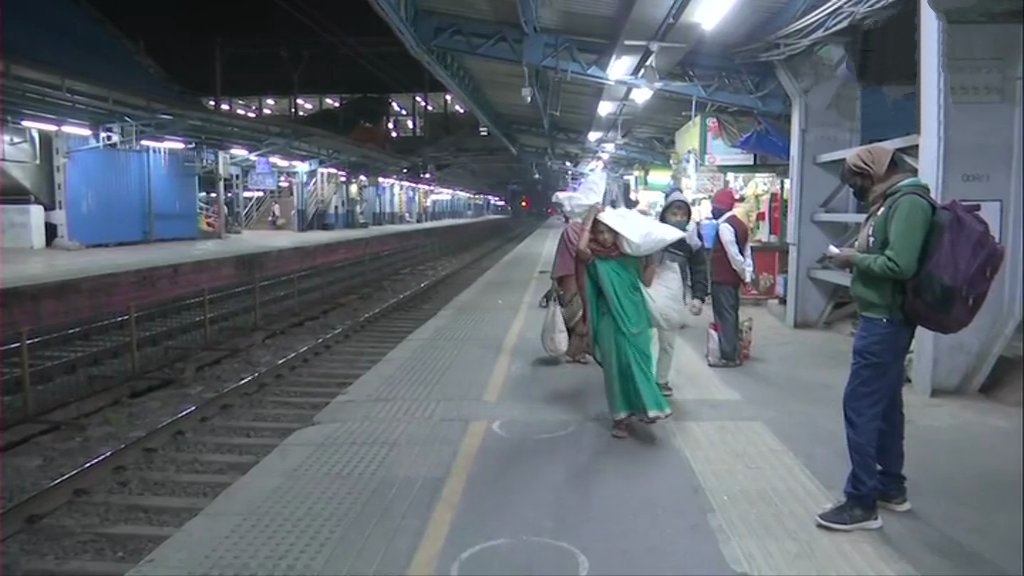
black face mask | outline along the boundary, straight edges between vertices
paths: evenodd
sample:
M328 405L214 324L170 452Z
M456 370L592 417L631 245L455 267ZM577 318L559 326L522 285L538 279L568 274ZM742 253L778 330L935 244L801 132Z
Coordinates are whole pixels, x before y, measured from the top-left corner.
M865 203L868 199L870 189L865 187L857 187L852 189L852 195L857 201L861 203Z

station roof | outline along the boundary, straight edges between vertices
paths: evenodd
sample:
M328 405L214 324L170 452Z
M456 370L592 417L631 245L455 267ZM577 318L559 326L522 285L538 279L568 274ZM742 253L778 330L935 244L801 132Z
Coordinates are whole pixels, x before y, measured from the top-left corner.
M332 160L368 174L397 175L415 160L394 151L372 147L327 131L281 119L261 118L257 120L214 112L201 105L202 99L214 92L213 34L227 29L225 44L236 50L233 61L249 64L225 67L224 94L290 93L293 88L315 92L328 87L332 93L442 89L366 5L359 3L372 25L364 28L362 60L336 46L328 47L300 22L273 28L275 21L288 21L272 9L277 3L271 0L240 5L183 0L166 5L155 14L149 4L101 0L46 0L12 0L4 3L4 114L11 122L26 119L88 122L93 125L132 124L140 137L164 135L186 138L210 146L242 147ZM266 58L267 50L307 54L308 82L295 86L283 59ZM374 60L388 62L382 79L365 71L374 67ZM325 25L335 27L344 15L336 9ZM184 21L205 22L206 28L178 26ZM282 4L308 7L312 0ZM323 7L317 1L313 14ZM267 14L262 21L252 15ZM240 28L245 34L229 33ZM150 15L140 19L140 10ZM264 44L253 39L270 39Z
M408 48L437 77L461 98L488 127L492 136L519 156L552 167L586 161L615 144L611 159L621 164L668 164L675 132L695 114L718 111L748 112L766 117L788 116L789 102L774 73L771 61L797 54L852 25L883 14L905 0L738 0L711 31L702 30L706 12L731 3L725 0L368 0ZM645 89L654 91L645 102Z

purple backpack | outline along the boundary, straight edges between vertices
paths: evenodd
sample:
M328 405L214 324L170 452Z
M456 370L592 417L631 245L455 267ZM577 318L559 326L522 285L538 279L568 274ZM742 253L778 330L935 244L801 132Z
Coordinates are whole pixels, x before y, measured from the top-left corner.
M906 284L904 310L907 320L927 330L941 334L952 334L966 328L973 320L985 301L993 281L1000 269L1004 256L1004 249L993 237L986 222L977 214L978 206L967 206L955 200L939 206L924 189L911 189L906 192L927 199L934 207L933 220L922 252L918 272Z

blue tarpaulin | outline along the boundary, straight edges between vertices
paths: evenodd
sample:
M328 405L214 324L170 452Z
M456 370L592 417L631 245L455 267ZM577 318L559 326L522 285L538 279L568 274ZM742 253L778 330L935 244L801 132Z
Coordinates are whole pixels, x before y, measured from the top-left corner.
M762 156L767 156L785 161L789 160L790 144L789 135L784 128L764 119L759 119L755 129L743 136L738 143L738 148L746 152Z

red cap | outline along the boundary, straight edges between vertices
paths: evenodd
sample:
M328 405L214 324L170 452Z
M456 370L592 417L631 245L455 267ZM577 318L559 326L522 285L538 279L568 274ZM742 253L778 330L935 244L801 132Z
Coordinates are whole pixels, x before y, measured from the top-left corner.
M715 193L712 198L712 207L728 211L733 209L737 201L735 192L731 188L727 187Z

